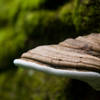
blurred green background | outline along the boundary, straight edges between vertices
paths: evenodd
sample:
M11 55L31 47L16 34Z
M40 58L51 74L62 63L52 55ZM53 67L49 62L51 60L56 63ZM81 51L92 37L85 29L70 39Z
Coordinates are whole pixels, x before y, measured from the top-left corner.
M91 88L87 84L71 80L66 78L58 77L52 75L48 75L43 73L27 69L18 68L13 65L13 61L15 58L19 58L22 53L28 50L37 46L42 45L50 44L54 43L54 44L64 40L65 39L71 37L76 37L80 35L83 35L95 32L100 32L100 0L0 0L0 100L96 100L98 93ZM87 90L89 90L85 93L83 92ZM94 94L92 96L92 98L90 94ZM81 88L81 90L76 88ZM83 98L88 98L86 99Z

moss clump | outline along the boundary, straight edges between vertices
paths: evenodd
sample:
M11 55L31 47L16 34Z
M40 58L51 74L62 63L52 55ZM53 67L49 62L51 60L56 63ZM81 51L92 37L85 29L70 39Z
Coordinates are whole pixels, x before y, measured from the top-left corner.
M75 3L75 7L74 12L73 19L76 29L79 34L79 32L82 33L87 33L96 32L100 32L100 22L99 24L100 18L100 1L98 0L93 1L89 0L85 0L83 1L79 0L75 0L76 2Z
M54 76L46 75L40 72L35 72L32 70L22 69L18 69L16 70L9 71L5 73L2 73L0 76L0 98L3 100L22 100L20 99L27 100L48 100L46 99L50 100L54 99L55 100L65 100L66 96L64 92L65 84L67 85L68 83L68 79ZM42 77L39 77L40 76Z
M88 98L89 99L93 100L97 98L97 100L98 100L99 96L99 92L94 91L94 90L87 85L87 84L76 80L70 81L68 78L64 77L59 77L47 74L45 74L41 72L36 72L32 70L19 68L19 69L14 70L16 69L10 70L8 71L0 74L0 99L3 100L37 100L71 100L78 100L82 99L83 100Z
M23 12L26 11L24 12L36 10L41 8L41 5L46 1L44 0L33 0L35 1L30 0L26 1L28 0L0 0L0 26L10 24L15 23L15 20L16 22L18 15L21 13L19 12Z
M25 34L21 33L23 34L19 34L15 32L14 31L11 27L8 27L0 30L0 68L7 68L7 66L11 67L13 59L15 58L13 57L17 57L21 52L18 51L24 47L24 43L26 39L26 38Z

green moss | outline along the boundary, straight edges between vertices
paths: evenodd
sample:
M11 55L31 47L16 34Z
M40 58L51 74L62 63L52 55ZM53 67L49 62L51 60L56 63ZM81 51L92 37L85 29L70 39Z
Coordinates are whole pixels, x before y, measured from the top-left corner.
M29 1L25 0L23 0L21 1L22 7L21 5L22 10L28 10L29 11L39 9L45 1L46 0L27 0Z
M42 4L46 1L44 0L27 0L29 1L25 0L0 0L0 26L4 25L4 26L8 24L13 24L11 23L15 24L16 20L17 20L18 16L21 12L29 12L35 10L40 9Z
M67 86L68 82L68 79L54 76L47 75L40 72L34 72L33 70L29 70L25 69L26 70L20 69L16 70L13 70L6 73L1 74L0 77L1 81L0 79L0 98L3 100L22 100L20 99L27 100L48 100L46 99L50 100L54 99L55 100L65 100L66 96L62 95L64 93L63 89L65 88L65 83Z
M63 22L68 24L68 20L71 21L70 24L72 24L72 23L71 19L72 20L73 6L73 3L74 2L70 3L71 2L67 3L58 9L59 13L59 16L60 18ZM71 20L69 20L70 17Z
M98 98L98 95L95 94L96 92L86 84L82 82L78 81L70 81L68 78L64 77L58 77L53 75L45 74L41 72L36 72L33 70L19 68L17 69L7 71L9 72L1 73L0 76L0 99L3 100L36 100L80 100L80 99L84 100L86 98L91 98L91 100L95 100L93 99ZM92 96L91 94L92 92Z
M13 28L9 27L5 28L0 30L0 68L5 67L7 67L9 64L9 68L11 63L12 65L12 62L11 61L15 58L13 57L17 56L18 53L18 55L21 54L17 52L22 49L24 47L24 43L26 39L26 38L25 34L21 33L21 34L16 33Z
M59 18L63 25L62 26L62 32L66 31L65 32L65 34L63 34L67 37L65 38L71 37L75 37L76 36L75 31L75 27L73 21L72 14L73 16L73 8L74 10L73 5L74 5L73 2L68 2L70 3L67 3L60 8L59 11Z
M20 0L0 0L0 26L3 25L7 25L9 21L9 24L11 24L11 23L16 16L17 11L18 13L19 8Z
M19 18L16 25L16 29L17 31L19 30L23 31L22 30L27 34L27 36L31 37L35 38L34 37L38 38L42 37L41 39L50 43L59 42L57 41L62 41L64 38L72 36L72 35L75 30L73 22L72 24L72 20L71 16L72 12L69 11L65 13L63 12L67 10L66 9L69 8L69 4L68 7L67 6L65 10L65 7L64 7L60 10L56 11L42 10L32 12L22 13ZM54 33L53 36L52 35L52 33ZM52 38L52 41L50 41L51 39ZM58 40L55 39L58 38Z
M81 20L82 15L81 17L79 13L81 2L80 0L75 0L74 5L75 9L74 7L73 14L73 21L77 31L79 31Z
M100 1L98 0L94 1L88 0L81 1L79 0L75 0L76 2L75 8L74 12L73 19L77 32L84 33L96 32L100 32L99 28L100 29L99 19L100 21L100 8L99 4L100 6Z
M37 35L46 34L45 32L44 34L45 28L45 27L49 27L50 22L53 22L54 20L54 16L55 18L54 13L54 12L49 11L45 11L41 10L43 11L39 10L41 11L35 11L32 13L28 13L25 18L25 25L24 26L27 32L28 33L33 35Z

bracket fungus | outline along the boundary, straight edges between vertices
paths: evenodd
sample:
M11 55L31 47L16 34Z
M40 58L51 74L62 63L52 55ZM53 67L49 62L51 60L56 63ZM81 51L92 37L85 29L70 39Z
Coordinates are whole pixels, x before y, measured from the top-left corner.
M28 51L28 52L22 54L21 58L19 59L15 59L14 62L15 65L30 68L44 72L57 75L60 76L64 76L75 79L81 80L87 83L95 89L99 91L100 89L100 33L92 33L92 34L85 36L80 36L74 39L71 38L59 43L60 44L54 45L52 45L40 46Z

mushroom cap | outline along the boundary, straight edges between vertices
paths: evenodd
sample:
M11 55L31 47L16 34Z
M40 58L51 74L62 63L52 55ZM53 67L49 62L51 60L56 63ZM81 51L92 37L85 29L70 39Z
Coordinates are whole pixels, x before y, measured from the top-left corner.
M91 86L97 90L100 90L100 34L93 34L92 32L92 34L85 36L81 36L75 39L67 39L64 41L56 45L52 45L40 46L28 51L28 52L22 54L21 58L19 59L17 59L13 62L17 65L19 65L41 71L53 74L61 76L66 76L72 78L81 80L86 82L91 85Z

